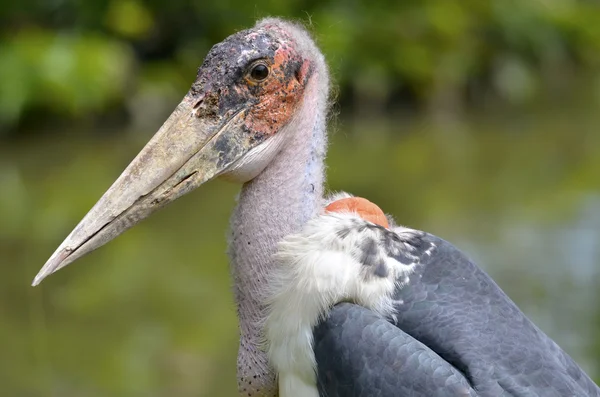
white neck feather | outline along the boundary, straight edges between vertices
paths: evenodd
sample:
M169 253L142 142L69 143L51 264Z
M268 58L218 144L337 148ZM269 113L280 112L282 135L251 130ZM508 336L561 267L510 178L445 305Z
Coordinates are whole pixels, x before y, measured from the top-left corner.
M326 120L328 85L327 72L323 62L323 68L317 67L306 89L303 102L297 114L287 127L278 132L285 140L280 151L263 171L254 179L243 185L238 204L231 219L231 231L229 252L235 288L235 296L240 324L241 339L238 360L238 387L244 396L277 396L277 387L274 371L269 365L261 344L263 340L262 327L266 318L262 298L269 275L272 271L274 264L272 257L276 251L278 242L288 235L298 232L307 221L314 217L323 206L324 159L326 150Z

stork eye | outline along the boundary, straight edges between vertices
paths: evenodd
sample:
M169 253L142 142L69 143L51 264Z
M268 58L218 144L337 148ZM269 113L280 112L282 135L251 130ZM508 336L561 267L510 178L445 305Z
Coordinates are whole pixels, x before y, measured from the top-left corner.
M250 73L250 77L254 80L258 82L265 80L268 76L269 74L269 70L268 66L262 63L258 63L251 68Z

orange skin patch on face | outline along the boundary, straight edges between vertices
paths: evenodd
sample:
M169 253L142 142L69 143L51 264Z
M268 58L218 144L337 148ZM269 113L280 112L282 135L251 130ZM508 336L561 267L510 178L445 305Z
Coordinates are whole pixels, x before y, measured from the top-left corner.
M351 197L338 200L331 203L325 207L325 212L348 212L355 213L360 217L365 220L381 226L385 228L389 228L388 220L382 210L375 204L361 197Z
M258 103L253 106L246 120L246 126L249 130L261 135L273 135L287 123L295 113L303 95L308 76L309 61L301 59L292 48L284 45L276 51L273 62L270 66L270 74L266 81L257 84L256 88L257 92ZM293 72L299 67L300 73Z

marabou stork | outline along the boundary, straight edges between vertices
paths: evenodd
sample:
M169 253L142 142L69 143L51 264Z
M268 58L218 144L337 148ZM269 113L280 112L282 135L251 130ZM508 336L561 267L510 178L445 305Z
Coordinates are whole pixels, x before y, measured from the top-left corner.
M200 68L194 84L168 120L48 260L34 280L34 286L45 277L104 244L170 202L217 176L244 183L231 222L230 255L241 334L237 370L240 395L274 397L351 396L600 396L599 388L561 348L534 325L487 275L455 247L436 236L398 226L371 202L342 193L327 198L323 193L329 78L324 57L303 27L277 19L264 19L251 29L238 32L212 48Z

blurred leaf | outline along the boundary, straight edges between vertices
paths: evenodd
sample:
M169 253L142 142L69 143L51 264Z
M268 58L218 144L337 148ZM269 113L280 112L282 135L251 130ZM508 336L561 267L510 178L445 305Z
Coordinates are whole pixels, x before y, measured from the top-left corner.
M106 17L107 24L111 29L125 37L132 38L140 38L147 35L154 24L153 18L149 10L145 8L143 4L134 0L113 0L110 4Z
M82 115L101 109L122 96L132 72L133 60L132 55L127 47L116 41L111 41L92 35L80 36L60 34L39 30L25 30L16 35L5 45L0 58L0 72L7 84L2 84L0 91L0 116L6 121L17 120L27 106L46 107L56 112L71 115Z

